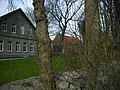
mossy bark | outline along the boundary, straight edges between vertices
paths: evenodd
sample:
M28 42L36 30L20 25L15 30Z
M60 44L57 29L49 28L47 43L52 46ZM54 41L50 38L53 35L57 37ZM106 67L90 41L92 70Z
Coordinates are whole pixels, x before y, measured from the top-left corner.
M49 45L50 41L48 32L47 19L45 14L44 1L45 0L33 0L34 10L36 22L36 29L35 33L36 31L37 45L37 50L38 58L40 69L40 80L42 84L42 86L45 88L42 90L53 90L52 74L51 60L50 55L50 45L49 47L50 43Z
M100 41L101 41L100 38L100 29L99 16L98 12L99 14L98 10L99 12L98 7L98 0L85 0L85 54L86 60L85 58L86 62L85 60L86 64L86 68L88 75L88 90L96 90L97 88L97 83L98 67L98 59L100 55L100 47L99 49Z

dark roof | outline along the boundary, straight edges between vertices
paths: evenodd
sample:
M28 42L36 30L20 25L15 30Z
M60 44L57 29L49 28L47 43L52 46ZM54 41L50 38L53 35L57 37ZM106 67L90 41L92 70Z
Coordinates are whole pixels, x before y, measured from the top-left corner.
M13 15L17 12L19 12L23 14L23 15L33 27L35 30L35 26L33 24L26 15L22 10L21 8L18 9L4 15L0 17L0 21L5 19L6 18L7 18L12 15Z

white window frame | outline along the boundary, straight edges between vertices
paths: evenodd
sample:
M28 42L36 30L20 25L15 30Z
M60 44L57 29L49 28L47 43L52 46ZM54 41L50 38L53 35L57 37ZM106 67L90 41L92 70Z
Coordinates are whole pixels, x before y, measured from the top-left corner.
M30 43L30 52L33 53L34 53L34 43ZM32 47L32 51L31 49Z
M20 30L20 34L24 35L25 33L25 26L23 25L21 25Z
M0 41L0 47L2 45L2 50L0 50L0 52L3 52L4 50L4 41L2 41L2 43Z
M2 30L3 32L7 32L7 23L3 23L2 26Z
M12 33L16 33L16 24L12 24L12 25L11 29Z
M16 42L16 52L20 52L20 42Z
M13 50L11 49L13 49L12 46L12 41L8 41L7 53L8 52L12 52ZM11 48L9 48L10 46ZM11 42L11 43L10 44L10 42Z
M26 42L24 42L23 45L23 52L27 52L28 50L27 51L28 46ZM24 46L26 49L26 51L24 51Z

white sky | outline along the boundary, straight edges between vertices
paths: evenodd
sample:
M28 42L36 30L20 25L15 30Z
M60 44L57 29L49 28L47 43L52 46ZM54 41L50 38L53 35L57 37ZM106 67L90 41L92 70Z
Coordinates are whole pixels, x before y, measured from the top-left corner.
M23 11L25 11L25 8L29 7L33 8L33 4L32 6L33 0L23 0L24 2L24 4L21 3L20 0L13 0L15 5L17 8L18 10L18 8L22 8ZM0 16L4 15L4 14L8 13L7 7L8 3L7 0L0 0Z

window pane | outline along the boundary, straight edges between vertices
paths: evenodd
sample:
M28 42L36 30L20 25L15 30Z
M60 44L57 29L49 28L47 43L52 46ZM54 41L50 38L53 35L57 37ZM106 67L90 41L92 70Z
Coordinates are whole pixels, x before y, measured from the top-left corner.
M32 29L29 28L28 31L28 35L31 36L32 34Z
M23 51L26 52L27 52L27 43L23 43Z
M14 24L12 24L12 33L16 33L16 25Z
M7 24L5 23L3 23L2 28L3 31L6 32L7 32Z
M20 52L20 42L16 42L16 52Z
M3 43L3 41L0 41L0 43Z
M21 24L20 31L21 29L21 34L24 34L25 30L25 27L22 25Z
M0 41L0 52L3 52L3 41Z
M10 40L8 43L8 52L12 52L12 42Z
M31 43L30 46L30 52L32 52L33 54L34 50L34 43Z

